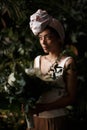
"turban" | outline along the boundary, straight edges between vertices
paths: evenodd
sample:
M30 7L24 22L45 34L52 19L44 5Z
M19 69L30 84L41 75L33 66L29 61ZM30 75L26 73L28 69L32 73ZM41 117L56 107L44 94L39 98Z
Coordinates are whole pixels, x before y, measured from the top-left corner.
M62 42L64 41L65 36L64 29L62 25L59 21L59 20L56 19L51 16L44 10L38 9L34 14L30 16L30 24L29 22L30 28L34 34L35 35L37 35L44 30L47 25L55 29L58 33Z

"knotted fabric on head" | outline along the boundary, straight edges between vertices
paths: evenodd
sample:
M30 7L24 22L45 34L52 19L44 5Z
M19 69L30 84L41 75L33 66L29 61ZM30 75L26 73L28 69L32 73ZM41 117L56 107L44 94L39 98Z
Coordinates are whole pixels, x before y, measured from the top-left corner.
M38 9L40 10L36 10L38 11L36 12L32 15L30 17L30 21L29 25L30 23L30 28L34 34L35 35L37 35L44 30L47 25L55 29L58 33L62 42L64 41L65 36L64 29L62 25L59 21L59 20L56 19L51 16L44 10Z

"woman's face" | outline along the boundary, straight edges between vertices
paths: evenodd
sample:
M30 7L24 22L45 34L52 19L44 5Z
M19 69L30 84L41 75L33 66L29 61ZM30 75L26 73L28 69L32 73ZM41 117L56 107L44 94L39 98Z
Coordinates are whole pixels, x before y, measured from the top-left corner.
M38 35L40 43L45 53L47 53L55 51L57 49L58 49L59 46L58 43L59 38L55 35L54 36L54 32L53 34L49 29L46 29L42 32L38 34L40 35Z

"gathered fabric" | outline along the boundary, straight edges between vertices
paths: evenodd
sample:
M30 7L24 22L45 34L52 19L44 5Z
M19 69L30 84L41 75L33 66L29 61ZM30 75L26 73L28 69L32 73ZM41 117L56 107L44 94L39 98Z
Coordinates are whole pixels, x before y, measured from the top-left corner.
M51 27L57 31L59 35L62 42L64 41L65 36L64 29L62 25L59 21L59 20L56 19L51 16L47 13L47 11L39 9L34 13L34 14L30 16L30 23L29 21L30 28L34 34L35 35L37 35L44 30L47 25Z
M64 116L52 118L46 118L48 119L44 118L41 118L37 116L34 116L35 128L30 129L33 130L66 130L66 117Z

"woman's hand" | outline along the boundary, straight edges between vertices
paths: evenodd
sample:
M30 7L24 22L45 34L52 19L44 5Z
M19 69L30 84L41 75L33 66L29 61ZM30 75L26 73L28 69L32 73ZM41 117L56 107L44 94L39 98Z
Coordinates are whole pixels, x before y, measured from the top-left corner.
M38 103L37 103L34 108L29 108L29 112L32 116L32 114L37 114L37 115L42 112L45 111L51 110L53 105L52 104L54 103L46 103L48 104L44 103L46 104ZM23 103L21 106L21 111L24 113L25 112Z
M37 103L35 107L36 108L30 108L29 113L37 114L37 115L41 112L49 110L49 105L47 104L43 104Z
M46 104L41 103L37 103L35 108L34 108L30 110L33 114L37 114L37 115L41 112L51 110L52 103L44 103Z

